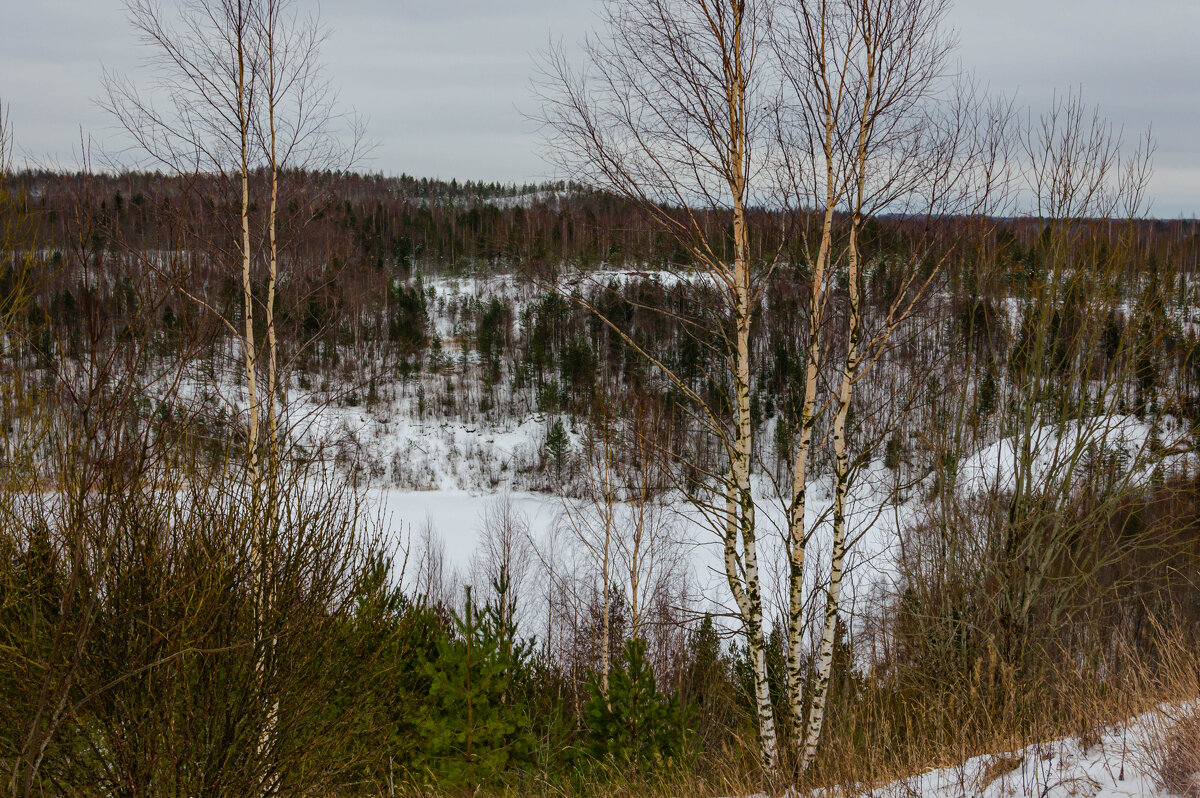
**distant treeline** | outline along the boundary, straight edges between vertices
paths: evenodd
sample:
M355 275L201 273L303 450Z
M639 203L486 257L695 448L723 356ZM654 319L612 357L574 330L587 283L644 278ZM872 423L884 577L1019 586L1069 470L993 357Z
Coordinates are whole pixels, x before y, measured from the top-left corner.
M303 249L305 241L337 244L343 262L405 274L414 267L453 268L482 263L522 266L541 271L568 264L586 268L601 265L687 265L694 258L640 206L618 197L570 183L514 184L446 181L400 176L293 173L285 175L281 202L286 220L305 231L303 238L290 244ZM62 249L77 241L84 221L89 240L99 248L119 240L128 246L165 251L180 245L185 236L217 239L239 197L234 185L222 177L173 177L153 172L133 172L116 175L27 172L9 178L41 225L41 242ZM796 262L809 220L802 215L789 217L760 208L753 215L752 257L764 261ZM1196 264L1200 250L1200 223L1196 220L1148 220L1137 224L1146 255ZM929 224L953 227L956 221L884 216L872 223L867 238L898 244L907 232L924 232ZM1003 222L1000 232L1026 247L1034 245L1043 228L1036 219ZM727 213L704 212L697 217L712 232L731 225Z

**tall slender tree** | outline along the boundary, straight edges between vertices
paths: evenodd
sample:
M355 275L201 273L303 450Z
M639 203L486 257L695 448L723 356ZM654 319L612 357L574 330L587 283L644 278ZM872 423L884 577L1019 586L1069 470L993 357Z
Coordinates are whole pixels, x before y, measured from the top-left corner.
M770 38L781 81L775 116L781 198L799 222L794 226L809 277L804 376L788 498L788 706L801 770L813 760L821 732L832 665L849 536L847 504L855 468L879 441L853 438L849 425L856 388L915 306L938 266L928 269L928 242L918 238L902 258L898 290L882 302L885 311L875 319L865 318L864 270L873 254L863 249L863 226L884 209L928 219L938 214L983 215L994 209L996 184L1003 182L1009 105L983 99L969 81L957 80L948 63L953 43L943 24L949 0L819 0L775 4ZM816 445L827 442L832 450L833 482L831 559L811 693L805 697L805 561L808 542L819 525L810 523L808 488ZM813 440L820 418L830 413L825 440ZM819 395L824 367L830 368L828 396ZM840 313L831 312L831 298L844 304Z
M347 147L336 136L335 96L322 71L318 52L325 33L317 20L300 16L294 0L184 0L173 17L154 0L126 0L130 21L150 53L156 79L147 93L126 78L106 72L104 104L132 139L138 152L156 166L186 179L184 186L214 185L236 189L239 233L230 239L209 241L218 259L237 263L241 286L240 318L231 318L197 295L187 295L219 317L240 347L246 400L243 457L245 470L244 497L253 519L249 544L261 632L256 644L256 680L266 686L278 638L264 630L274 611L279 518L279 473L281 450L278 401L280 373L275 304L280 265L279 206L281 175L349 167L357 154L358 128ZM278 697L266 698L260 757L269 762L279 713ZM131 253L154 271L164 270L154 256L135 250ZM267 277L264 298L255 288L265 261ZM274 775L265 766L262 791L272 792ZM265 221L257 211L259 192L267 194ZM265 344L259 340L258 309L265 324ZM185 277L177 276L179 287L188 294ZM224 205L227 197L215 196L213 205Z
M717 442L723 454L723 470L705 475L703 492L691 494L695 505L717 535L723 549L726 576L749 647L755 675L755 700L761 760L765 772L775 774L778 758L776 723L768 686L756 511L751 476L754 455L754 427L751 411L751 328L769 267L751 251L750 207L755 203L764 108L760 55L766 17L760 0L608 0L603 11L605 32L584 44L586 67L574 69L561 50L551 52L543 63L542 114L551 155L575 180L612 191L636 202L669 233L713 290L717 306L700 309L684 324L720 362L720 373L708 375L718 392L706 395L594 306L590 308L680 392L698 424ZM706 217L714 212L728 222L714 228Z

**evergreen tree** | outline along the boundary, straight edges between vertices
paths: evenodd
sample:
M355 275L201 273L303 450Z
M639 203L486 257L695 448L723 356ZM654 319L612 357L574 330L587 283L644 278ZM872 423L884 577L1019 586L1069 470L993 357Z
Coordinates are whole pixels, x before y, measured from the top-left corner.
M418 353L428 344L429 339L428 335L429 323L426 297L421 279L418 277L409 284L393 283L391 287L391 313L389 321L389 337L405 358Z
M598 678L594 677L588 683L589 699L584 708L584 718L588 731L585 749L590 756L638 766L678 759L684 754L686 714L675 696L668 696L658 691L653 672L645 657L645 640L634 638L625 643L621 662L615 663L609 677L609 693L606 701Z
M511 612L493 602L477 607L468 587L464 613L454 616L455 634L439 641L436 659L425 664L424 671L431 681L427 709L418 729L424 746L416 764L442 784L471 789L503 780L505 775L532 764L536 741L526 703L517 697L522 679L531 672L530 657L531 641L518 642ZM507 575L503 571L493 586L498 597L508 596Z
M734 661L724 650L717 627L711 615L706 614L698 626L689 634L685 662L680 681L680 699L687 709L690 731L694 735L688 744L694 748L718 749L728 735L751 735L755 732L753 712L744 695L739 695L739 687L735 680Z
M430 679L427 664L437 662L439 644L449 633L443 613L421 600L410 600L399 588L388 584L391 561L376 559L363 581L353 616L345 621L337 650L345 655L325 664L326 671L334 674L346 687L328 708L328 712L368 718L370 725L363 728L358 740L359 750L345 752L345 761L381 759L374 754L385 751L389 767L402 771L422 753L423 746L419 731L429 712ZM375 773L374 777L383 780L392 773ZM375 666L383 661L390 665L383 670Z
M569 439L564 425L561 418L556 418L548 431L545 446L546 452L554 466L556 475L560 475L564 465L569 448Z

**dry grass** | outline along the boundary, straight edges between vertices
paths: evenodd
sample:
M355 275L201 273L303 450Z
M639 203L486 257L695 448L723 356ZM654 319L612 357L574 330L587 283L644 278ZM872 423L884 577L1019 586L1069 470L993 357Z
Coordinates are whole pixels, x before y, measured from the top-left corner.
M1185 798L1200 798L1200 660L1194 651L1176 647L1168 653L1162 668L1167 682L1163 697L1167 701L1147 719L1145 744L1140 756L1142 768L1153 776L1159 787Z
M861 795L932 769L954 768L977 756L992 755L973 788L981 790L1022 763L1018 756L997 754L1065 738L1075 738L1086 748L1105 729L1161 707L1190 707L1187 714L1164 711L1157 739L1151 747L1157 761L1144 763L1145 771L1159 775L1164 786L1190 798L1200 798L1200 788L1188 781L1200 768L1200 658L1193 642L1158 627L1153 635L1159 642L1149 654L1145 648L1118 647L1109 656L1100 679L1095 669L1082 672L1061 665L1023 678L965 679L961 684L943 685L915 682L904 685L866 683L841 708L842 715L829 728L819 763L800 786L808 790L836 785L838 795Z
M1019 768L1023 761L1023 756L1014 754L1003 754L989 757L988 761L982 769L979 780L979 786L981 790L985 789L988 785Z
M1156 727L1151 752L1151 770L1160 786L1185 798L1200 798L1200 713L1193 705L1188 711L1180 716L1164 720L1161 727Z

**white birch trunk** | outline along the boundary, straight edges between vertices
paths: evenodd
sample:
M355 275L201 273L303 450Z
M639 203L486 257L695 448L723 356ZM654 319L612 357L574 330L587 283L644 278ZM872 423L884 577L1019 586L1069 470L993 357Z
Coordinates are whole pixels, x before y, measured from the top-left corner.
M848 250L849 308L847 352L839 388L832 435L835 460L835 488L833 512L833 538L830 574L822 633L816 664L809 717L805 733L800 765L803 771L815 757L823 725L831 673L844 567L846 533L846 505L850 474L850 460L847 436L847 422L859 365L858 341L859 337L860 312L858 232L860 220L856 213L851 225ZM859 194L861 199L862 182L859 178Z
M813 432L816 421L817 392L821 357L821 330L824 314L824 284L831 246L833 214L834 210L832 160L827 159L829 195L817 259L813 269L809 319L810 328L806 356L806 374L799 430L800 434L793 465L792 501L789 507L789 613L787 679L790 717L796 736L796 746L800 743L799 731L804 724L804 674L802 666L804 639L804 579L807 539L805 519L807 504L807 480Z
M237 98L240 134L241 224L242 239L241 245L243 293L244 338L242 342L249 409L246 450L252 491L256 493L259 486L260 469L259 458L259 408L257 390L257 353L255 340L251 266L252 257L250 237L249 210L249 156L248 152L249 122L246 96L244 40L245 36L245 17L242 4L239 0L236 38L238 75Z
M279 450L276 404L278 372L277 341L274 310L278 265L277 224L278 192L278 164L276 148L276 111L279 98L275 70L277 58L275 32L278 9L274 2L268 1L265 10L264 30L267 46L268 87L267 103L271 181L268 223L269 253L268 264L269 268L265 320L268 361L266 394L265 398L268 430L267 452L266 511L264 521L262 547L265 566L260 587L264 617L269 617L275 612L273 558L266 556L266 549L276 544L279 510L278 502ZM260 749L268 752L276 732L280 706L277 698L269 709L260 742ZM272 635L267 648L267 655L273 657L279 639ZM275 785L265 785L264 794L273 792ZM265 662L262 666L261 676L265 676Z
M789 714L795 739L793 745L799 761L803 761L804 695L805 675L802 666L804 643L804 582L807 536L805 520L807 505L807 487L813 432L817 419L817 396L822 355L821 334L825 316L825 284L830 268L834 214L841 195L835 181L836 142L835 137L835 108L838 102L829 82L828 41L826 37L825 10L822 6L820 13L820 37L816 45L816 65L822 79L820 101L823 114L822 151L825 179L824 213L816 259L812 266L805 380L798 439L793 462L792 500L788 509L789 539L789 594L788 673Z
M733 513L727 524L727 551L726 564L731 586L736 578L736 537L740 531L742 542L742 576L744 587L740 608L746 628L748 645L754 670L756 709L759 731L762 763L765 771L773 776L778 768L778 746L774 712L769 691L760 581L756 544L756 520L750 473L753 455L753 430L750 402L750 338L752 317L748 233L741 190L736 193L734 216L734 234L737 250L734 272L736 288L735 415L736 433L731 468L731 482L727 495L727 512ZM730 547L735 553L731 571Z

